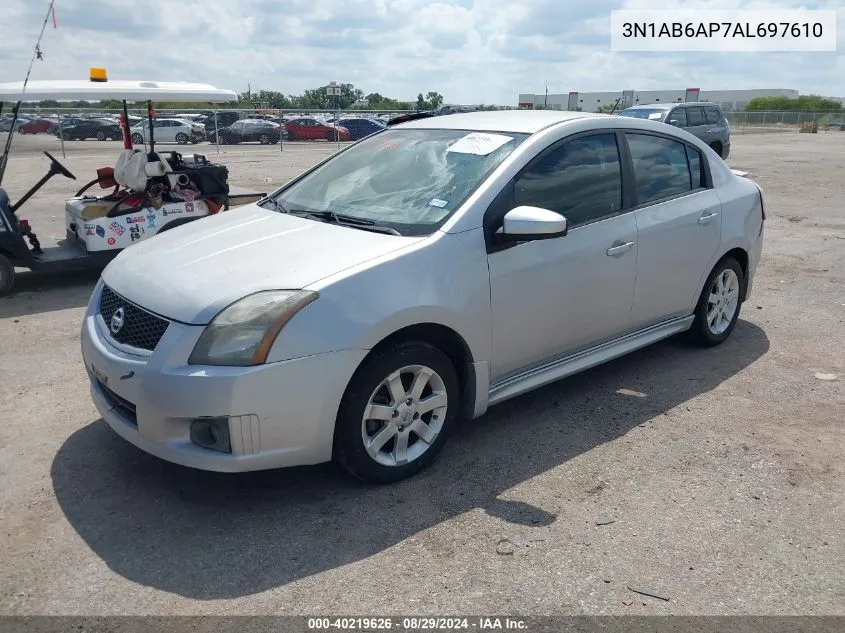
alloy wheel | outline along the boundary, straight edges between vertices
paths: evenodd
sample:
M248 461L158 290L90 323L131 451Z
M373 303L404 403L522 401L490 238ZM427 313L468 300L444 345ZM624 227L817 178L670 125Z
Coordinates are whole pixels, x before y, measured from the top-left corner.
M364 446L369 456L380 465L393 467L405 465L418 459L429 450L442 430L448 412L448 400L446 388L443 378L431 368L423 365L409 365L392 372L378 385L371 395L363 415L361 430Z
M713 281L708 299L707 314L707 325L711 333L719 335L726 331L730 325L738 309L740 284L736 272L729 268L725 268Z

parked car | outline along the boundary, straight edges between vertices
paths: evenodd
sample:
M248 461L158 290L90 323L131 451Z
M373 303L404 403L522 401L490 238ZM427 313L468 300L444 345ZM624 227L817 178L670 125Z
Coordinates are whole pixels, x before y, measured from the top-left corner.
M311 117L301 117L289 121L285 123L285 127L290 140L311 140L324 139L332 141L336 140L347 141L351 139L349 131L343 127L337 127L322 120Z
M350 135L350 140L356 141L386 128L384 123L367 118L361 117L351 117L338 120L338 125L347 129Z
M61 135L64 140L85 140L90 138L102 141L109 140L121 140L123 137L119 123L112 119L80 119L73 123L69 124L63 121L61 128Z
M157 143L172 143L185 144L189 142L197 143L206 139L206 131L203 125L179 119L157 119L154 123L154 138ZM149 120L144 120L130 128L132 135L132 141L135 145L139 145L147 141L149 137Z
M242 118L240 112L236 111L221 111L217 113L216 123L214 113L208 113L197 122L205 126L207 138L213 142L213 134L216 129L222 129L231 125Z
M231 472L318 463L332 458L363 481L390 482L415 474L437 455L460 417L479 417L492 405L683 331L703 347L724 343L736 325L742 304L750 295L761 252L765 216L761 188L735 173L700 138L654 121L587 113L547 111L474 112L419 119L366 138L289 182L257 204L172 230L124 251L104 271L89 302L82 330L82 353L100 415L122 437L157 457L195 468Z
M8 132L12 131L12 125L13 117L5 117L0 118L0 132ZM24 118L18 118L15 122L15 131L19 131L21 127L30 121L30 119Z
M58 119L40 118L36 118L28 121L19 127L18 131L22 134L54 133L54 132L58 125Z
M220 140L220 144L236 144L244 142L258 142L261 144L277 144L281 138L280 127L277 123L259 119L245 119L236 122L229 126L219 130ZM216 142L214 131L210 135L210 142Z
M686 102L688 103L636 105L621 111L620 116L640 118L664 122L684 129L702 140L724 159L728 158L730 151L730 126L720 106L714 103L704 102Z

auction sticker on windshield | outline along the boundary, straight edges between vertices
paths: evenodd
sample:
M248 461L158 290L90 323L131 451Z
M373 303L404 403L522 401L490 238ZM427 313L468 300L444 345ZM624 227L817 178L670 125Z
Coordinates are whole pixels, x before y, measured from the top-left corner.
M513 139L513 137L499 134L484 133L472 132L461 138L447 148L447 152L471 154L484 156L491 153Z

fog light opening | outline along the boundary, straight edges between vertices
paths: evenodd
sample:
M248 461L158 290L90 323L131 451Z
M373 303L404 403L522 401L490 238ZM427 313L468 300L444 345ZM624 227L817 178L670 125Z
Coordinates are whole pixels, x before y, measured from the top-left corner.
M229 435L229 424L228 417L221 417L217 418L202 418L192 421L190 427L190 436L191 442L206 449L213 450L218 452L231 453L231 447Z

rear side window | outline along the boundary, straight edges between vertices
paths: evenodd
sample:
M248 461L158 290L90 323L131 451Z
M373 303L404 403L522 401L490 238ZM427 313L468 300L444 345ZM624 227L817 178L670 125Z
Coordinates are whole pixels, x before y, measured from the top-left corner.
M688 126L693 126L704 125L705 123L704 114L703 116L702 108L698 107L687 107Z
M714 107L705 107L704 110L705 117L708 124L716 124L721 121L721 117L719 111Z
M642 205L678 195L693 190L685 144L661 137L640 134L626 133L633 164L638 202Z
M526 168L517 179L514 186L514 200L517 205L531 205L553 210L565 216L571 228L614 215L620 211L622 206L622 182L619 153L615 133L594 135L564 142L553 148Z

